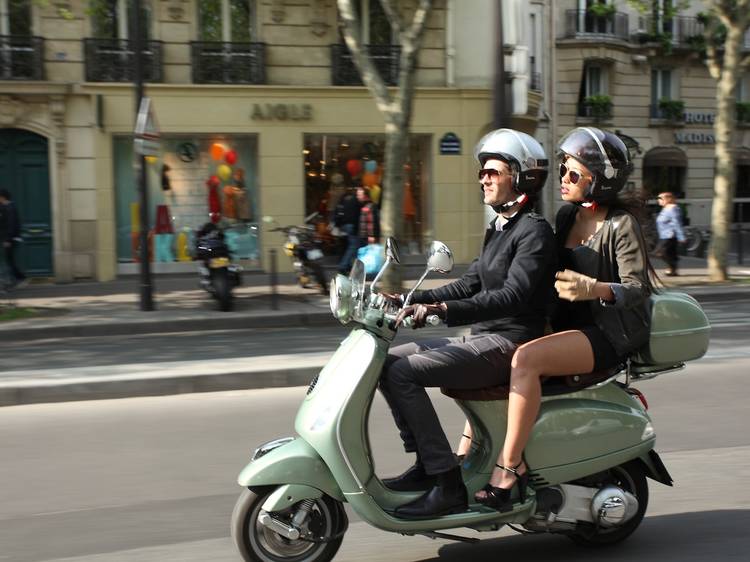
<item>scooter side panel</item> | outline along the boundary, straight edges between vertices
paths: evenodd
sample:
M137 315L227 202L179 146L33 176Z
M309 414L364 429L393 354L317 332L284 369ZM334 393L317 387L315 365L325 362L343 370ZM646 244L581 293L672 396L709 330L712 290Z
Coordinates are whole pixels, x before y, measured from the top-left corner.
M387 342L382 341L364 329L355 329L344 341L329 362L320 373L315 387L306 398L297 415L294 429L318 452L335 475L343 491L352 492L360 491L372 475L372 468L369 461L369 451L366 418L373 387L377 382L385 355L379 348L387 346ZM360 384L363 377L373 382L366 384Z
M296 484L306 485L320 490L333 498L343 501L344 497L328 467L315 450L302 439L298 438L271 451L262 457L249 463L240 473L237 480L240 485L244 487L261 486L265 485Z

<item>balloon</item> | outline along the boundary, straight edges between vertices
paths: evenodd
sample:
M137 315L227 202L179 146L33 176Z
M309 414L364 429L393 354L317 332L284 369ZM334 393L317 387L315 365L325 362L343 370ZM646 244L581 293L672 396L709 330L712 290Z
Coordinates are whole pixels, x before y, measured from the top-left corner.
M366 172L373 173L376 171L378 166L376 161L374 160L366 160L364 164L364 168Z
M362 170L362 165L360 160L355 159L351 159L347 161L346 168L349 173L352 177L359 175Z
M222 180L227 181L231 177L232 171L231 167L225 164L218 165L217 172L218 175Z
M212 175L206 182L207 187L211 188L212 187L216 187L220 184L220 180L218 176L214 175Z
M213 160L217 161L222 159L224 155L225 151L224 147L218 143L213 143L210 148L210 154Z
M156 163L158 159L156 156L146 156L145 159L147 163L152 164Z
M226 163L230 165L234 165L237 161L237 154L235 150L229 150L225 153L224 158Z
M362 177L362 184L365 186L369 187L375 185L377 182L377 178L376 174L370 173L365 173Z

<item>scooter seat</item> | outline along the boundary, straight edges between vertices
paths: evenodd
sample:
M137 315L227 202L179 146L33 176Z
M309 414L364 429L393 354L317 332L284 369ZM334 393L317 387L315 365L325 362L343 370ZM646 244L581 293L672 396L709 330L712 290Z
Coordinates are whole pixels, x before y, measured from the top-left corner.
M542 396L550 396L575 392L604 381L613 376L623 369L621 365L613 368L601 370L589 373L559 377L547 377L542 379ZM509 392L509 385L501 385L476 389L452 389L441 386L441 392L447 396L456 399L463 400L482 401L507 400Z

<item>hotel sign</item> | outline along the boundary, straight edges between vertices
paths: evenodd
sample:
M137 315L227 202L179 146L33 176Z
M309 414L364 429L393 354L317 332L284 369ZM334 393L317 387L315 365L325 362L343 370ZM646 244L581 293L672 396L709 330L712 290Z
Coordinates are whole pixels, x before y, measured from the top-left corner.
M674 132L675 144L716 144L715 135L712 133L696 132Z
M265 104L254 104L250 116L252 120L258 120L269 121L273 120L284 121L308 121L313 119L313 108L311 104L289 104L281 103L271 104L267 103Z

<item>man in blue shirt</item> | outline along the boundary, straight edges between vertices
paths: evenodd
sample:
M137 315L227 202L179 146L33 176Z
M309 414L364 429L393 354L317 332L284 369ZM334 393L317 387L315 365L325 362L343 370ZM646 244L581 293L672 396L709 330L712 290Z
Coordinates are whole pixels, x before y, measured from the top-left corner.
M658 255L667 263L667 269L665 273L668 276L677 276L677 266L678 262L677 243L685 243L686 239L683 229L683 218L681 208L676 204L674 194L670 192L663 192L658 195L658 202L662 209L659 214L656 221L659 239Z

